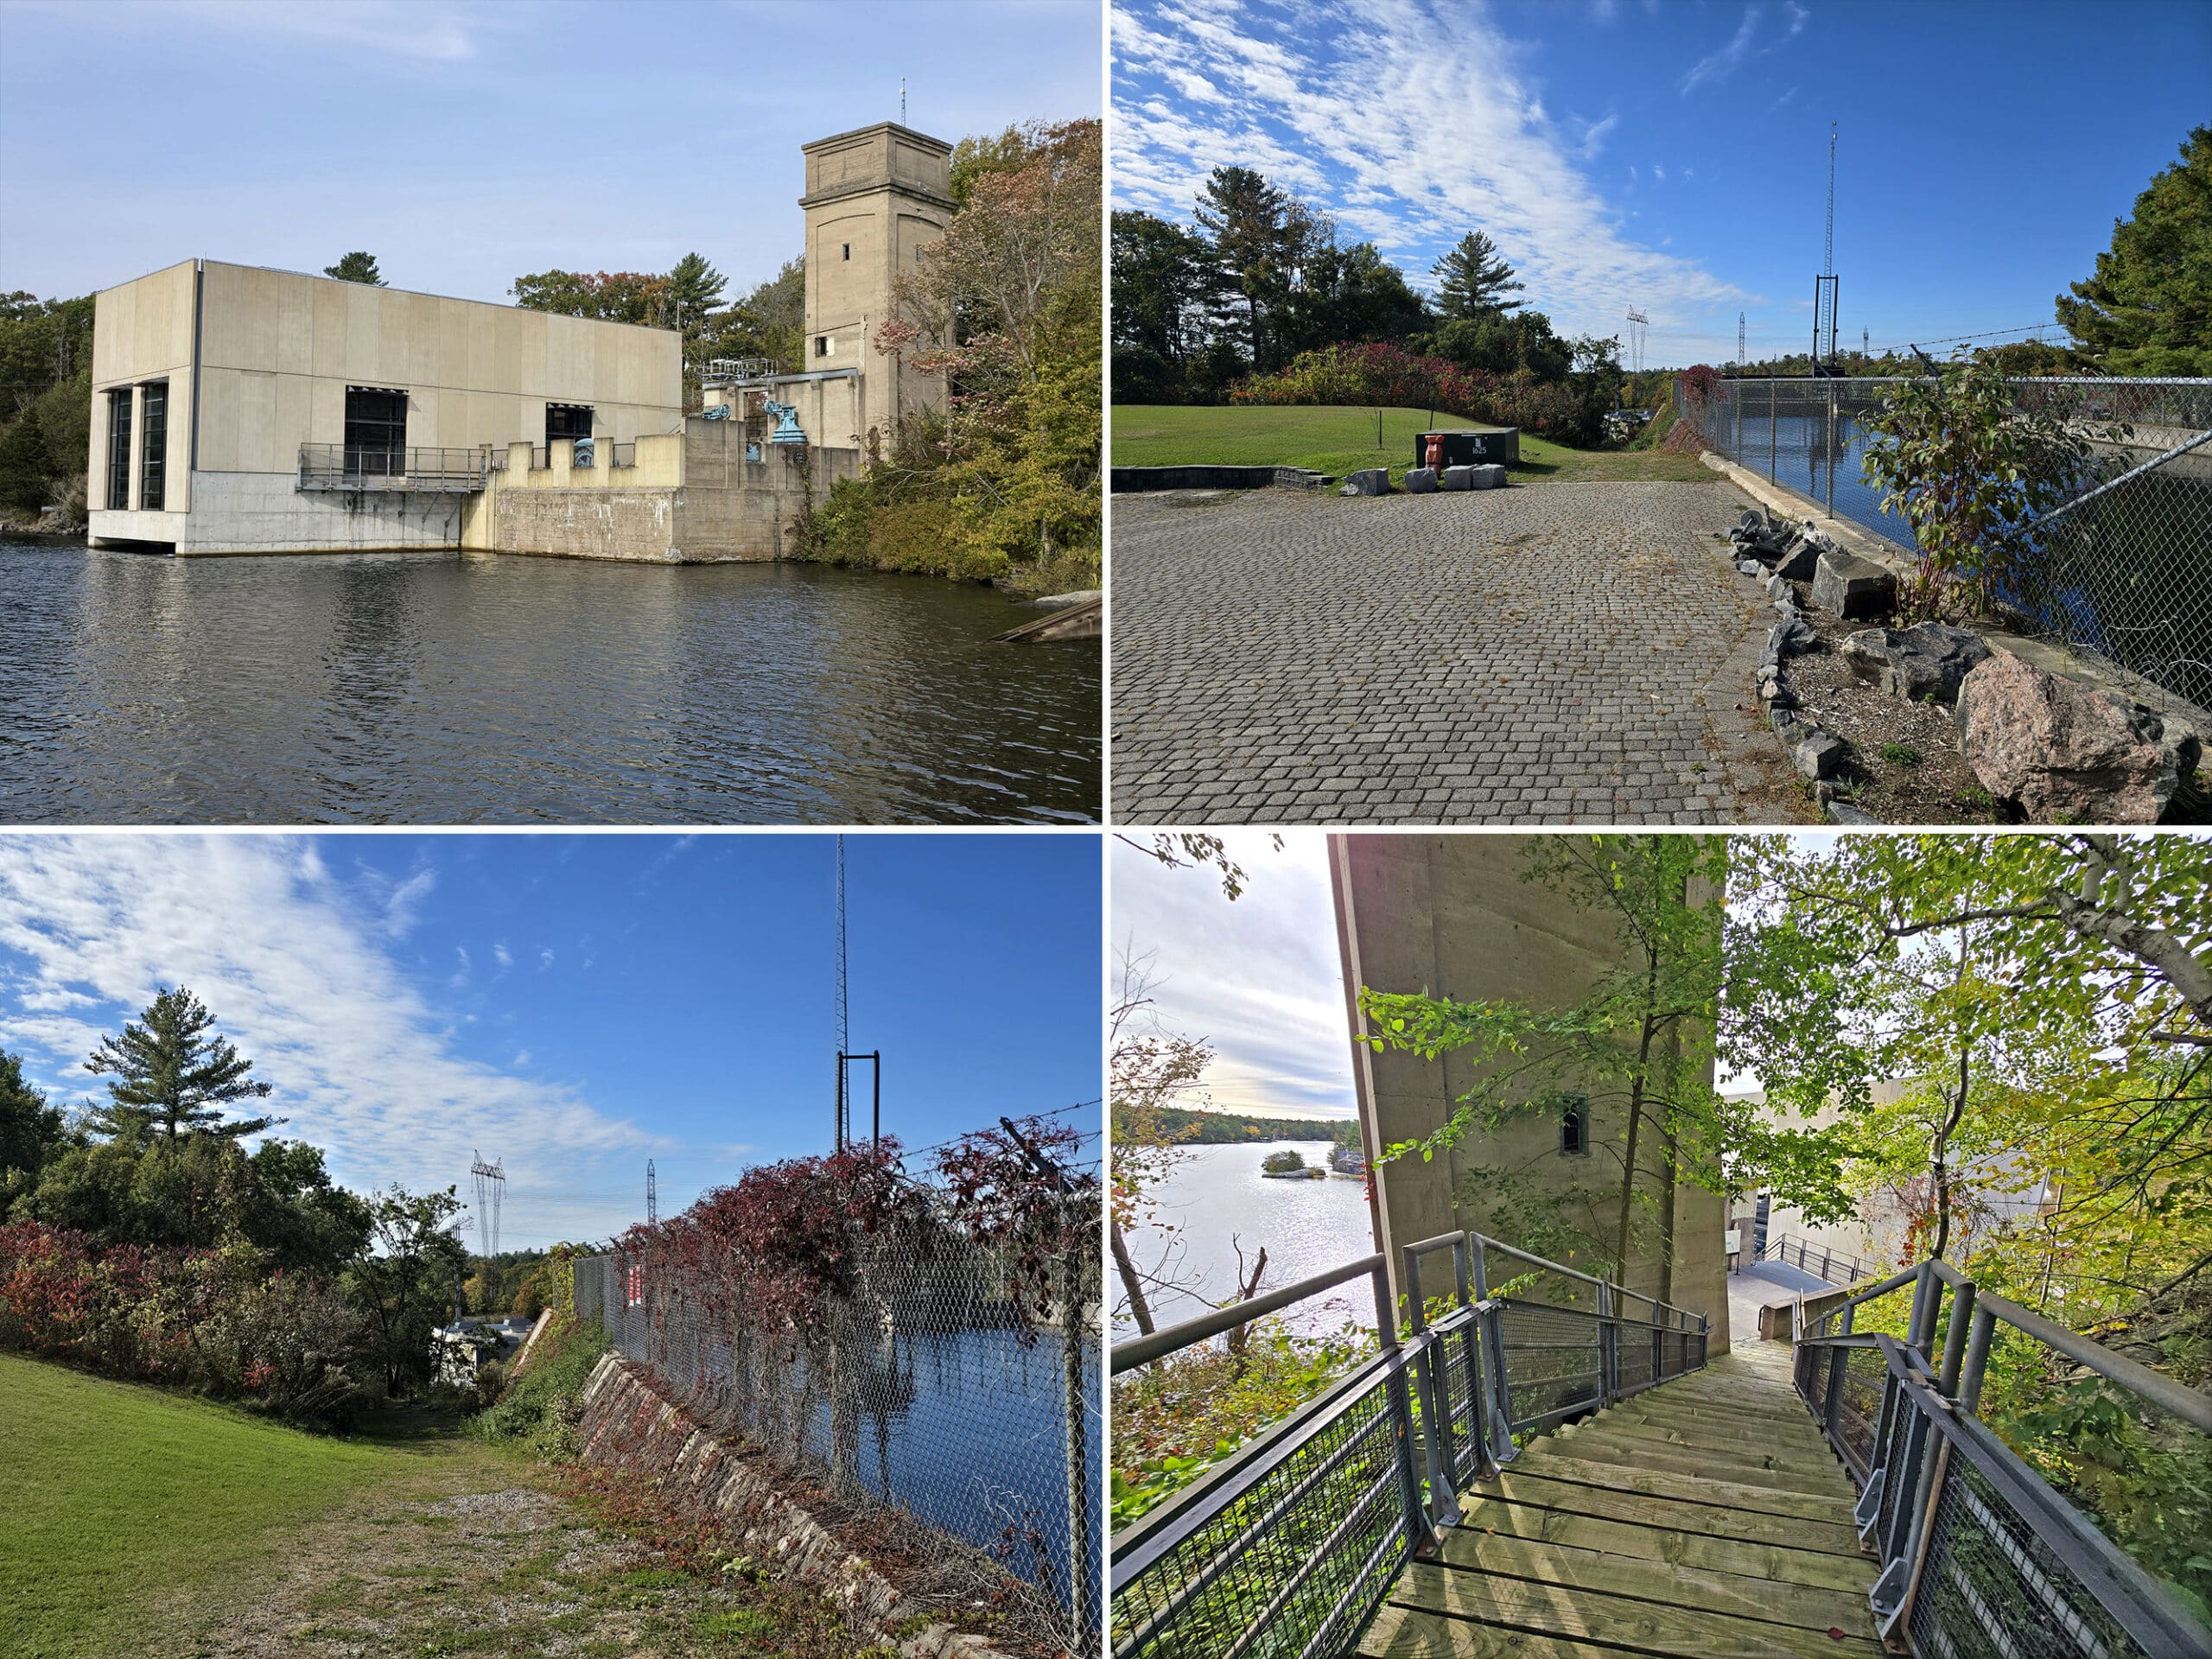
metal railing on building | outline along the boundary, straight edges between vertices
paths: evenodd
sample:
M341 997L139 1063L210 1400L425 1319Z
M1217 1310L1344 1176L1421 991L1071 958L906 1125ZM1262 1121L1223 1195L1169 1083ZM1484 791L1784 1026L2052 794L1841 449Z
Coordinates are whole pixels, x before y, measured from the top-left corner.
M1770 1238L1756 1255L1754 1260L1779 1262L1838 1286L1849 1286L1863 1282L1871 1276L1868 1264L1854 1254L1838 1251L1827 1243L1812 1244L1785 1234Z
M2020 377L2007 381L2016 409L2059 414L2094 446L2097 458L2068 499L2026 527L2031 550L2002 600L2021 625L2071 650L2094 653L2120 670L2203 708L2212 708L2212 378ZM1910 524L1881 510L1883 490L1866 479L1860 464L1868 440L1864 423L1904 378L1717 378L1700 397L1676 380L1675 411L1713 451L1907 550L1916 546Z
M303 491L473 493L481 490L493 464L489 452L481 448L374 448L327 443L302 443L299 452L297 489Z
M1525 1437L1705 1364L1708 1320L1469 1231L1402 1247L1407 1329L1402 1333L1382 1254L1115 1346L1110 1369L1118 1376L1350 1282L1370 1279L1376 1302L1378 1351L1115 1538L1111 1547L1113 1655L1124 1659L1312 1659L1345 1653L1408 1561L1433 1541L1436 1527L1457 1523L1459 1488L1514 1459ZM1423 1260L1449 1251L1452 1286L1433 1299L1423 1293ZM1529 1268L1494 1296L1487 1284L1491 1262L1502 1256Z
M1878 1555L1882 1571L1870 1598L1883 1635L1923 1656L2064 1656L2068 1659L2202 1659L2212 1633L1977 1416L1987 1359L1999 1323L2121 1389L2133 1409L2166 1413L2189 1433L2212 1433L2212 1399L1986 1290L1938 1259L1883 1280L1807 1322L1800 1304L1793 1357L1795 1385L1861 1491L1855 1516L1861 1537ZM1911 1287L1905 1338L1852 1329L1860 1308Z

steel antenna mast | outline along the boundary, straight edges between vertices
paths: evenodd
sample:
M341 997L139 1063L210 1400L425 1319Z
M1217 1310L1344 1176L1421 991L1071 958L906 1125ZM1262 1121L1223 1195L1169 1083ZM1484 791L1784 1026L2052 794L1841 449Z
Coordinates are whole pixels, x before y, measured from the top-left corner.
M845 1056L849 1045L845 873L843 836L837 836L836 853L836 919L834 983L835 1007L834 1014L836 1049L838 1057L835 1109L835 1148L842 1153L850 1135L849 1103Z
M1827 358L1833 372L1837 328L1840 282L1833 268L1833 229L1837 133L1837 123L1832 122L1822 269L1816 283L1812 359L1813 373L1821 373L1822 347L1821 324L1824 307L1827 326Z
M1738 336L1736 350L1736 365L1738 375L1742 376L1746 362L1745 313L1739 309Z
M653 1159L648 1159L646 1195L646 1219L648 1226L657 1224L658 1217L657 1173Z

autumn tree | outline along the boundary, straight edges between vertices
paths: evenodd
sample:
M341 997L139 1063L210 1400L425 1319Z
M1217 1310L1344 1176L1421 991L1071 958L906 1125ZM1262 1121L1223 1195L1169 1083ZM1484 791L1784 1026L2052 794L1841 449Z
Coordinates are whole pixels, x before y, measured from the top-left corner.
M669 275L636 272L584 272L555 270L516 277L510 290L518 306L554 314L660 327L674 327L677 301Z
M799 372L804 364L805 276L804 257L787 262L774 277L760 284L727 309L709 315L703 327L700 354L704 359L757 359L767 361L772 372Z

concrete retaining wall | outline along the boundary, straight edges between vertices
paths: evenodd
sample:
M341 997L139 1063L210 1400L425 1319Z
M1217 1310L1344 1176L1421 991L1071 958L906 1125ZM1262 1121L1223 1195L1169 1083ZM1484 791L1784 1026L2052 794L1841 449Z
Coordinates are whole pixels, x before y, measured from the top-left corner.
M171 540L179 556L448 549L461 545L468 499L459 494L300 492L295 472L267 474L203 473L194 474L190 514L92 512L88 538L95 547L121 538Z
M1111 493L1136 493L1183 489L1313 488L1324 481L1323 475L1300 467L1271 466L1192 465L1160 467L1115 467L1109 472Z
M686 1513L715 1518L740 1535L747 1553L780 1573L817 1587L838 1605L856 1632L885 1641L923 1614L880 1575L780 1491L757 1457L747 1458L728 1446L658 1390L649 1371L610 1351L596 1365L582 1393L582 1455L587 1460L647 1475L656 1481L662 1498ZM935 1623L895 1643L899 1659L1004 1659L981 1637Z

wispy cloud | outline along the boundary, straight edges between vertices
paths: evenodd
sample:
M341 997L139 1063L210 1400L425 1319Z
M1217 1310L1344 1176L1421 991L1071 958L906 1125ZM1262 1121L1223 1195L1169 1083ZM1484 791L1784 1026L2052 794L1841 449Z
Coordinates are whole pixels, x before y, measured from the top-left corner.
M1618 124L1618 114L1610 112L1605 118L1586 126L1579 146L1579 154L1583 160L1594 159L1600 152L1605 140Z
M493 948L494 957L502 973L513 966L513 958L505 942L495 942Z
M1611 115L1589 125L1554 122L1518 68L1523 52L1482 10L1414 0L1363 0L1350 9L1246 8L1221 0L1180 0L1180 3L1114 7L1116 202L1188 222L1192 203L1215 167L1249 166L1332 213L1350 236L1372 240L1422 284L1438 256L1469 229L1484 229L1519 270L1532 297L1567 334L1605 327L1625 294L1666 295L1685 310L1735 302L1738 291L1699 264L1630 240L1624 220L1580 168L1615 129ZM1223 104L1193 102L1177 91L1181 75L1198 75L1224 95Z
M391 954L381 893L339 882L314 856L313 843L289 838L178 836L0 836L0 1033L58 1102L74 1103L88 1092L81 1059L121 1019L134 1016L162 987L189 984L276 1090L270 1105L289 1120L283 1132L326 1147L338 1178L359 1187L397 1180L415 1188L453 1183L467 1169L472 1147L523 1148L532 1181L569 1190L588 1185L598 1160L658 1145L658 1138L601 1111L569 1086L526 1080L457 1050L450 1011L427 1000ZM571 1235L620 1228L627 1211L582 1200L544 1224Z
M1751 51L1760 15L1760 8L1754 6L1747 8L1735 33L1723 47L1698 61L1681 81L1681 92L1686 95L1702 84L1723 80L1740 66Z

